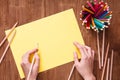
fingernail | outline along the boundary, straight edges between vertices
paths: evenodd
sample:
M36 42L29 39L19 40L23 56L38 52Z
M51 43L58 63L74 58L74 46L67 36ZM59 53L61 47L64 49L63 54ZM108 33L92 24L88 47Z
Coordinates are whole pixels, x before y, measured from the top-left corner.
M76 52L75 51L73 52L74 56L76 56Z

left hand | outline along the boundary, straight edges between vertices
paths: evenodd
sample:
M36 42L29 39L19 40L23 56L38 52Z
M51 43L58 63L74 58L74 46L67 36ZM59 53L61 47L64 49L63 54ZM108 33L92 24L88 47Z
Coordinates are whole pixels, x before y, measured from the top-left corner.
M74 45L78 48L81 53L82 57L81 56L81 61L78 61L78 56L76 52L74 52L74 58L75 66L77 70L81 75L84 79L85 80L96 80L96 79L93 73L93 69L94 57L94 52L90 47L86 46L84 46L78 43L79 42L74 42Z

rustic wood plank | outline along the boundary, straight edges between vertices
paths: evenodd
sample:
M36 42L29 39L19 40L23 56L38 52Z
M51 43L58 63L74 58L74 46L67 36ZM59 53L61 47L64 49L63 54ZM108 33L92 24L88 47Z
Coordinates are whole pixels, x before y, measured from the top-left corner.
M20 25L36 20L53 14L66 10L70 8L73 8L75 12L76 17L78 21L78 23L84 39L85 40L85 44L91 47L97 52L96 37L96 33L90 30L86 30L85 27L81 26L81 23L79 19L79 13L81 9L81 7L85 2L85 0L44 0L0 0L0 41L2 41L2 40L5 36L4 30L11 28L13 24L17 21L19 21L19 24L17 25ZM104 0L108 2L113 12L113 17L111 22L111 26L106 31L106 41L105 45L106 47L108 40L110 43L110 52L113 48L115 52L114 56L113 71L113 75L112 79L115 80L119 80L120 78L119 76L120 72L120 60L119 62L120 54L120 41L120 26L119 28L120 22L120 18L119 20L120 13L119 8L120 10L120 0ZM5 58L0 66L0 80L20 80L19 74L18 73L17 68L10 49L9 49ZM73 62L66 64L44 72L38 74L38 80L67 80L69 73L73 64ZM95 60L94 69L94 73L97 78L97 80L100 80L101 74L101 70L98 69L97 53L96 55L95 53ZM77 69L75 69L71 78L71 80L83 80L82 78L76 70ZM0 48L0 56L1 56L8 42L4 42L6 43ZM102 38L102 34L101 32L100 34L100 38ZM101 47L101 43L102 39L100 41L100 45ZM109 55L110 57L110 54Z

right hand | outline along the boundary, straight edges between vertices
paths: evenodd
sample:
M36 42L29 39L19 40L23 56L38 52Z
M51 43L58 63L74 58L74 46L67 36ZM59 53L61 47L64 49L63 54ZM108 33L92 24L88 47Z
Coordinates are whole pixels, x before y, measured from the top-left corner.
M90 47L81 45L77 42L74 42L74 45L78 48L81 53L82 57L81 56L81 60L79 63L78 58L76 51L75 53L74 51L74 58L75 66L77 69L77 70L85 80L95 80L95 76L93 74L93 67L94 57L94 53L93 49L92 51Z
M34 54L38 51L38 49L34 49L27 52L27 53L22 56L22 59L21 66L23 70L25 76L25 80L26 80L27 77L31 66L31 63L29 61L30 55L33 54L35 55L35 62L33 66L32 72L30 76L30 80L36 80L38 74L40 61L38 54Z

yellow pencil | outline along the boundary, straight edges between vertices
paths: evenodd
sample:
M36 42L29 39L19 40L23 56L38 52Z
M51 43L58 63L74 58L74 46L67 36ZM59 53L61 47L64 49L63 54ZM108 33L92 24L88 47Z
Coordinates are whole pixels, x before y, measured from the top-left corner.
M91 18L92 20L93 29L94 29L96 25L95 24L93 18Z

